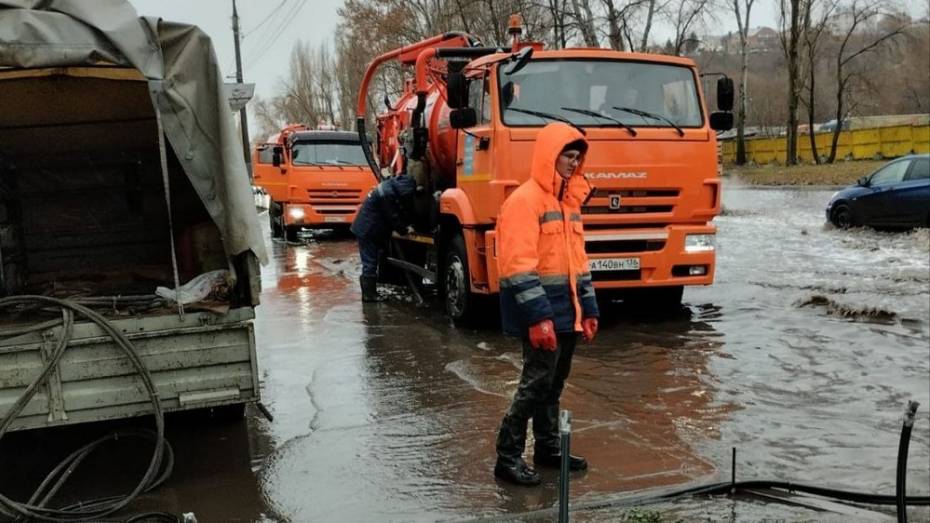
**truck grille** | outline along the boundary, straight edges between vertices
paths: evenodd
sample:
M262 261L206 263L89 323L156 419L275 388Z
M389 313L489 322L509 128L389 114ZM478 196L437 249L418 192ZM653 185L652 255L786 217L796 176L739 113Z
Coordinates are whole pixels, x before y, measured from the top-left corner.
M635 214L658 213L669 213L674 211L674 207L680 194L679 189L625 189L621 190L595 189L594 194L589 204L582 209L582 213L590 215L613 214ZM610 208L610 201L612 196L620 196L620 206L614 209Z
M592 271L592 282L605 281L637 281L641 279L641 270L630 270L626 271Z
M598 241L588 241L584 244L586 253L591 254L626 253L641 252L658 251L663 249L665 245L665 240L653 240L620 240Z
M357 189L308 189L308 194L311 204L356 204L360 202L361 195L362 191Z
M614 210L605 205L601 206L590 205L582 208L582 214L632 214L655 213L665 213L673 211L673 205L621 205L618 209Z

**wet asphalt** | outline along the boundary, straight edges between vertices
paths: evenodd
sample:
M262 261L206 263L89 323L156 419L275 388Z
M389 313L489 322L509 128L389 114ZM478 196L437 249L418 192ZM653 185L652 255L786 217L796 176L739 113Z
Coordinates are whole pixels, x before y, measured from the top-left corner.
M903 411L909 398L922 403L910 444L908 490L911 495L930 495L930 232L926 229L901 233L835 229L824 224L823 212L830 190L764 189L728 184L718 225L718 267L714 286L686 289L681 310L649 316L617 306L603 311L600 334L592 344L579 344L562 404L573 413L573 452L587 456L591 470L572 477L571 492L576 521L615 521L624 516L623 500L649 492L730 480L732 448L737 448L737 480L767 479L894 495L896 458ZM197 513L199 521L319 521L554 520L558 495L557 472L543 469L543 486L528 489L500 483L492 475L496 429L516 386L520 365L519 342L502 336L492 322L475 329L454 328L436 304L418 308L408 294L395 289L386 303L361 305L357 283L359 265L355 242L346 235L312 234L301 245L269 241L272 260L262 274L262 300L255 323L263 401L275 418L271 423L254 410L240 423L178 416L169 420L169 438L179 456L170 482L140 500L138 507ZM654 505L672 519L738 521L769 519L832 521L868 519L871 513L835 514L744 498L736 501L717 498ZM6 469L41 478L37 464L82 435L73 429L56 440L17 437L0 449L26 456ZM5 493L29 483L0 481ZM930 518L924 509L913 517Z

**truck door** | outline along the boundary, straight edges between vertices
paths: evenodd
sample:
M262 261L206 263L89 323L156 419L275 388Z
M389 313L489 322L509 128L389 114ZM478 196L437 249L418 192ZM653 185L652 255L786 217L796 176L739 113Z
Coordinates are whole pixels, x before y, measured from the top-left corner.
M494 145L493 134L493 129L491 125L491 96L489 90L489 83L484 75L470 77L468 86L469 98L469 107L475 109L477 118L476 126L464 130L460 135L462 146L457 164L457 180L459 187L469 193L482 187L491 179L491 151Z

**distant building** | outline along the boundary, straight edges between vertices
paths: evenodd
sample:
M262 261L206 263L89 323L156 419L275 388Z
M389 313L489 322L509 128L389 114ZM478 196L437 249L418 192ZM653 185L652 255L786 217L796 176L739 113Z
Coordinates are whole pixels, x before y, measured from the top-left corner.
M748 54L764 53L780 50L780 41L778 31L772 28L763 26L763 27L750 28L747 38L747 50ZM731 55L740 53L740 41L738 32L731 32L726 35L720 36L708 36L703 39L701 49L707 51L711 51Z

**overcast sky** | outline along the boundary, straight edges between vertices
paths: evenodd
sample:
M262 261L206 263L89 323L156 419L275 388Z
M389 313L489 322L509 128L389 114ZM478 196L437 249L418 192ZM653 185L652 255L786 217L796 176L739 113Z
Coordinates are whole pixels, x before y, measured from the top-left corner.
M290 49L299 40L309 41L314 45L325 42L332 45L336 26L339 20L337 10L344 0L237 0L241 29L244 35L242 45L244 81L256 84L256 93L263 97L274 96L279 84L279 78L287 72ZM224 74L235 75L233 38L231 26L232 0L130 0L140 15L157 16L169 20L191 23L198 26L211 36ZM760 0L753 7L752 26L775 25L775 0ZM732 14L720 12L719 29L713 33L722 34L737 28ZM670 36L667 29L659 27L654 35L655 41L663 41Z

